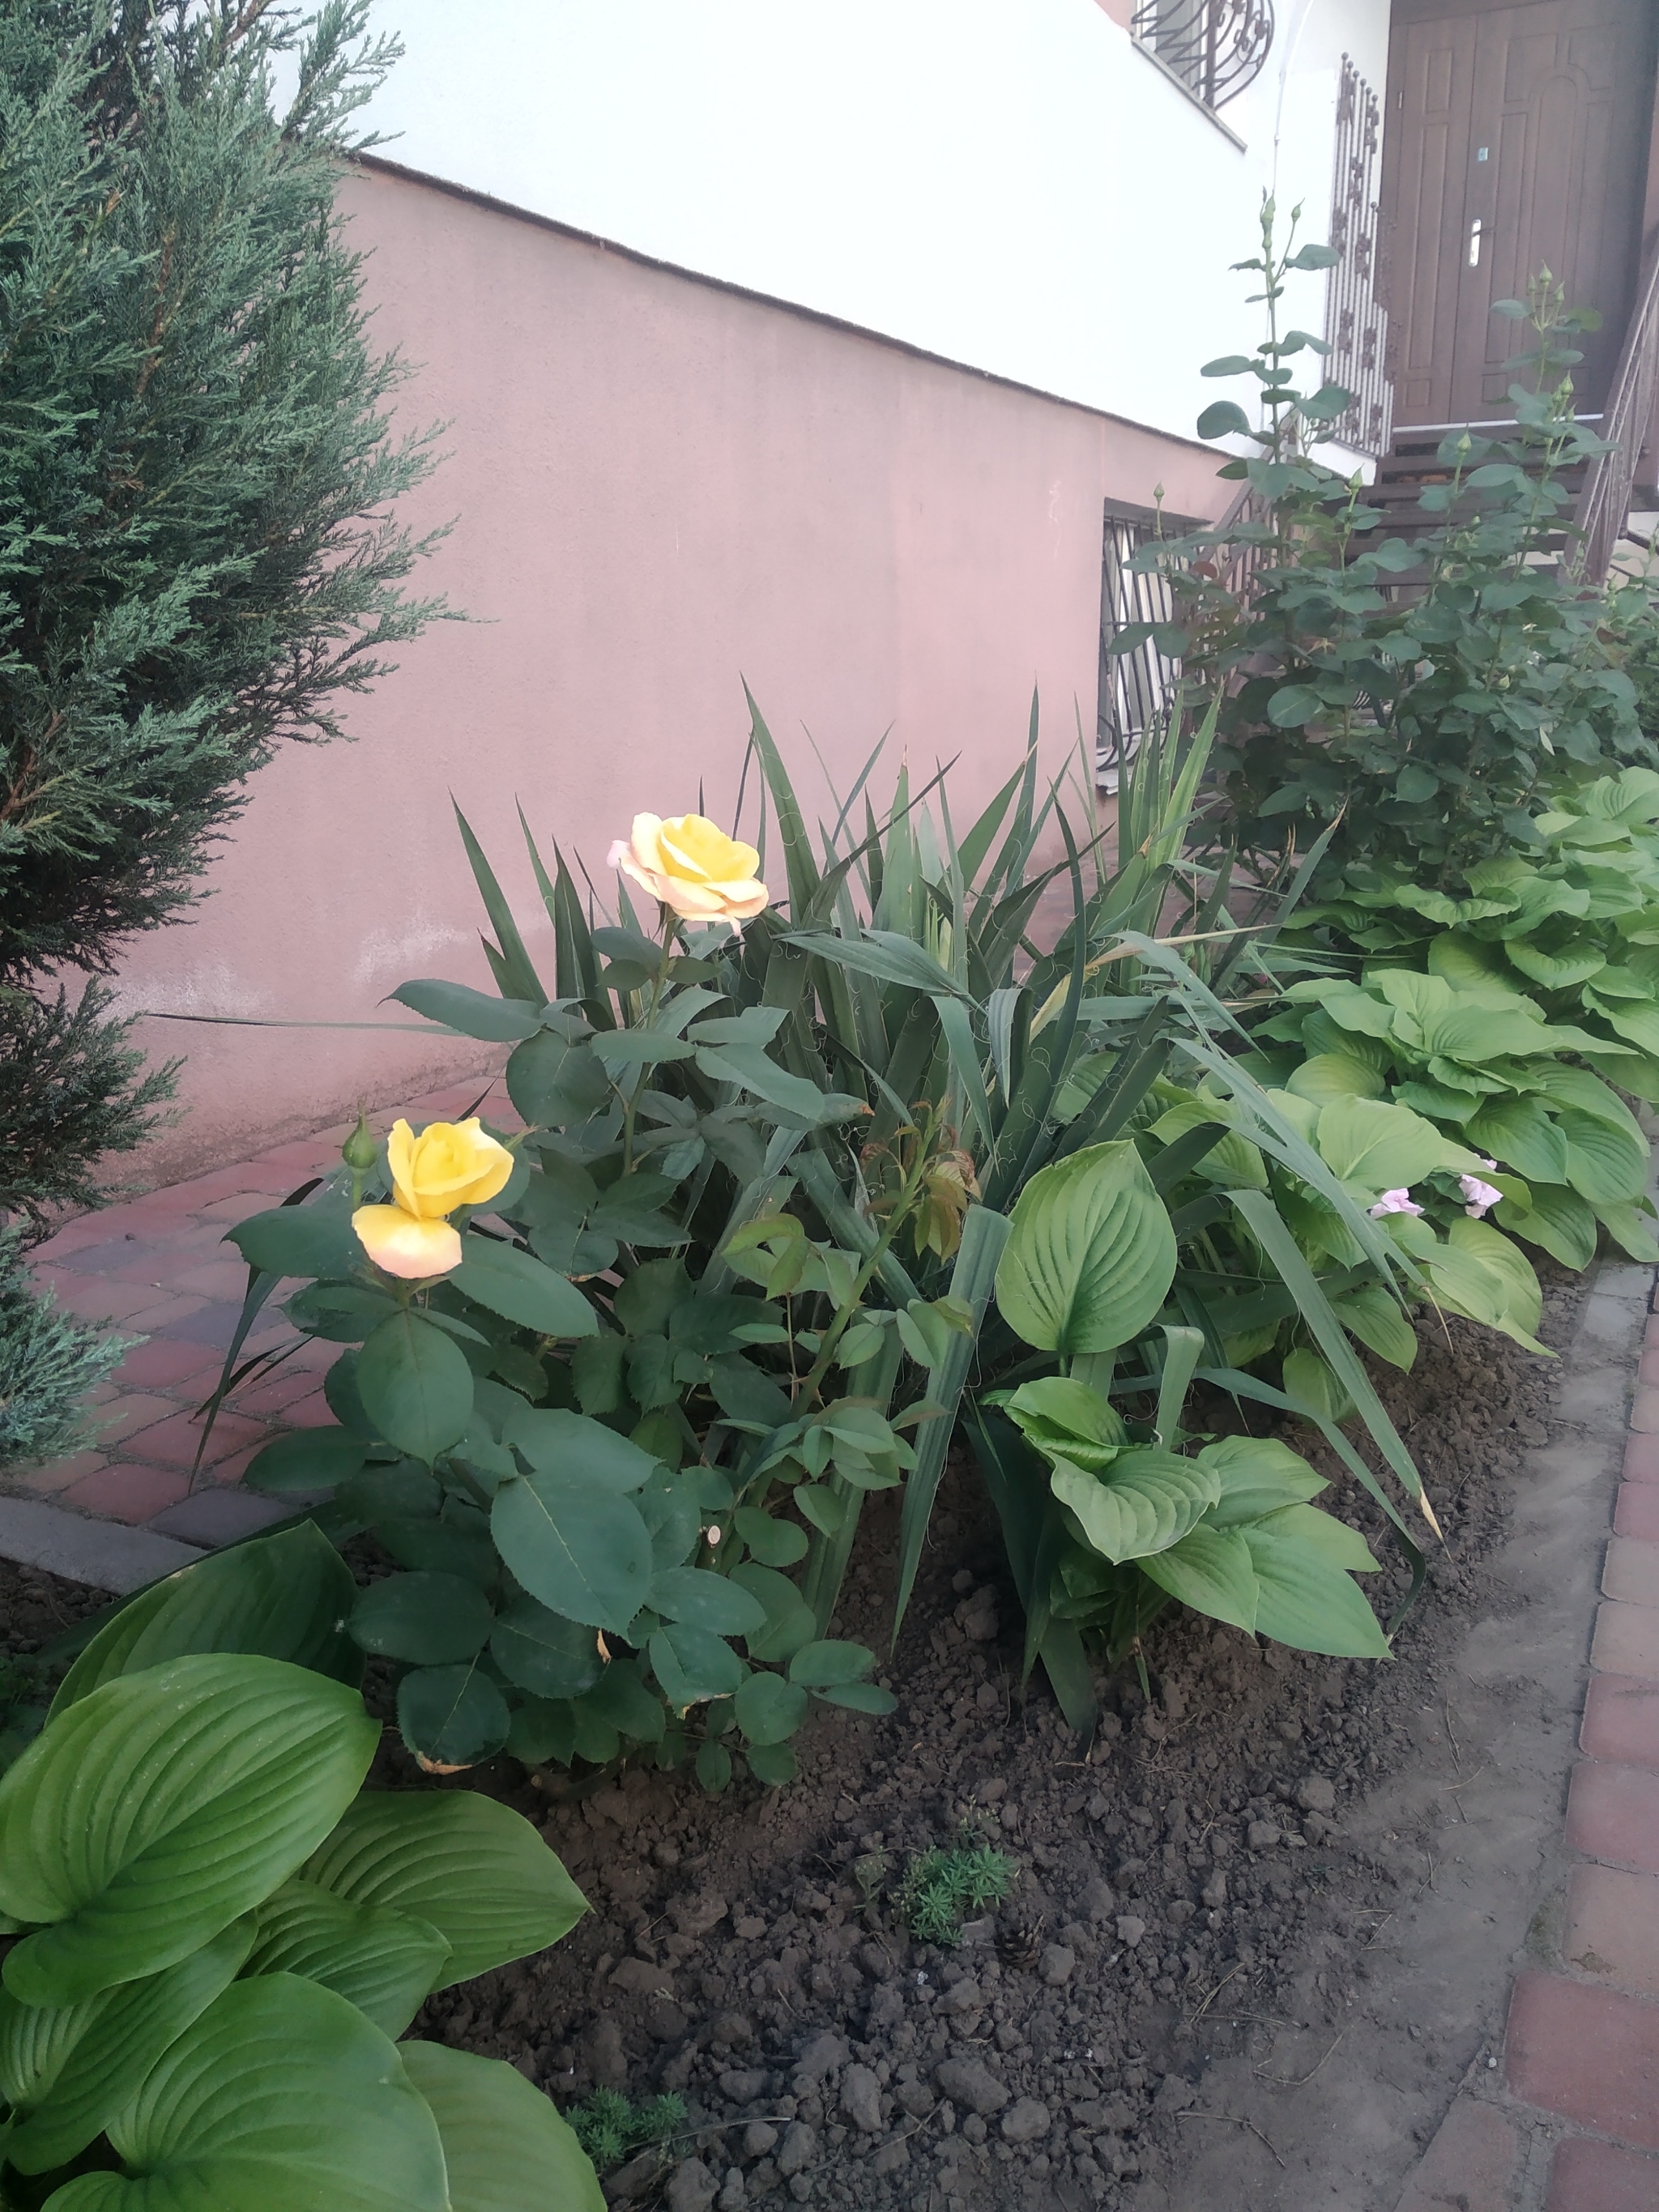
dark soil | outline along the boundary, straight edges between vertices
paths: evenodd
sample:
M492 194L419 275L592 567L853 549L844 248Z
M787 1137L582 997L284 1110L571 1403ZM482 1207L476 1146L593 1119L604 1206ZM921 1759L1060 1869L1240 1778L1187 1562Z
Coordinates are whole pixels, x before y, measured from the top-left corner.
M1103 1685L1105 1721L1087 1753L1066 1729L1040 1676L1020 1691L1018 1608L1002 1578L996 1529L970 1467L951 1466L889 1681L900 1705L884 1723L823 1708L802 1742L803 1778L777 1793L747 1784L712 1801L689 1778L633 1769L582 1795L562 1776L489 1778L556 1848L594 1908L561 1948L430 2001L413 2032L511 2061L565 2104L603 2085L640 2099L672 2089L689 2107L686 2136L607 2178L612 2200L685 2212L805 2203L870 2212L1084 2212L1084 2208L1197 2207L1178 2179L1203 2124L1231 2120L1267 2142L1255 2121L1201 2108L1196 2087L1206 2070L1270 2058L1283 2030L1310 2031L1313 2067L1326 2023L1341 2027L1379 1931L1423 1881L1422 1837L1408 1826L1349 1832L1348 1809L1440 1742L1448 1653L1505 1601L1481 1576L1504 1537L1522 1453L1546 1440L1555 1369L1459 1321L1425 1327L1414 1374L1376 1376L1433 1498L1448 1540L1387 1664L1311 1658L1170 1610L1148 1639L1150 1703L1131 1668ZM1005 1850L1018 1869L1012 1893L945 1950L911 1942L896 1914L896 1884L912 1855L972 1833ZM837 1631L884 1648L897 1524L890 1498L868 1510ZM0 1626L10 1649L27 1648L106 1599L0 1562ZM1344 1476L1322 1502L1366 1529L1384 1566L1369 1592L1386 1615L1408 1583L1374 1505ZM1565 1344L1583 1285L1547 1285L1543 1336ZM417 1780L394 1740L378 1779Z
M556 1778L517 1794L591 1898L594 1912L556 1952L433 2001L416 2031L514 2061L564 2102L605 2085L637 2098L675 2089L690 2106L689 2137L609 2177L611 2197L684 2212L810 2203L834 2208L1126 2208L1182 2160L1199 2075L1212 2060L1268 2052L1276 2027L1341 2020L1370 1942L1423 1874L1412 1833L1359 1848L1343 1833L1348 1802L1419 1755L1444 1654L1483 1604L1480 1569L1502 1536L1521 1452L1546 1440L1553 1370L1488 1333L1456 1321L1425 1328L1413 1376L1378 1376L1435 1501L1448 1540L1386 1666L1300 1656L1172 1611L1149 1639L1150 1704L1131 1670L1104 1685L1105 1723L1085 1757L1038 1680L1020 1692L1018 1608L1000 1579L997 1534L970 1469L952 1468L890 1680L901 1704L886 1723L825 1714L804 1747L804 1778L786 1791L707 1799L684 1778L636 1770L583 1797ZM946 1951L910 1942L893 1909L897 1879L911 1856L968 1830L1000 1845L1019 1869L1012 1894ZM842 1630L880 1647L888 1612L896 1515L872 1512L843 1597ZM1408 1586L1373 1505L1347 1480L1324 1500L1371 1532L1385 1571L1370 1583L1380 1612ZM1581 1291L1575 1282L1549 1289L1544 1334L1563 1343Z

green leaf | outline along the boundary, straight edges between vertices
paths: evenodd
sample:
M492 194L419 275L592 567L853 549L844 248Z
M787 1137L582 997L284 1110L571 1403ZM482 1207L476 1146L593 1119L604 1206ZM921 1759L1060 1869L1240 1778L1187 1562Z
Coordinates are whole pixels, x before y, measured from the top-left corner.
M1278 688L1268 700L1267 720L1276 727L1301 727L1326 710L1326 702L1319 691L1306 684L1289 684Z
M275 1437L253 1456L241 1479L248 1488L265 1493L313 1492L327 1491L357 1473L365 1462L365 1441L343 1429L317 1427L293 1431Z
M303 1879L353 1902L389 1906L433 1925L452 1947L432 1989L447 1988L556 1943L587 1908L586 1900L531 1824L509 1808L474 1791L363 1792L300 1871Z
M1016 1203L1010 1237L996 1272L996 1298L1003 1316L1025 1341L1041 1349L1073 1354L1115 1349L1132 1340L1158 1312L1174 1277L1177 1249L1168 1216L1132 1141L1121 1139L1082 1149L1032 1176Z
M575 1285L518 1247L471 1233L464 1237L462 1264L446 1279L460 1292L495 1313L548 1337L580 1338L597 1335L599 1324L592 1305Z
M1439 1168L1477 1170L1480 1163L1463 1148L1454 1145L1431 1123L1407 1108L1373 1098L1343 1097L1322 1108L1316 1127L1316 1142L1321 1155L1339 1179L1364 1192L1373 1193L1413 1185Z
M358 1353L354 1379L364 1408L380 1435L399 1449L430 1465L465 1434L473 1407L473 1376L464 1353L442 1331L407 1310L378 1327Z
M1231 434L1251 434L1251 425L1243 408L1237 402L1222 400L1212 403L1205 408L1197 418L1196 433L1200 439L1212 440Z
M729 1579L758 1599L765 1609L766 1626L744 1638L750 1656L756 1661L783 1662L816 1637L818 1628L812 1608L805 1602L795 1585L777 1571L747 1560L732 1570Z
M1283 1364L1284 1390L1294 1400L1334 1424L1350 1418L1355 1410L1351 1398L1337 1381L1329 1366L1317 1353L1306 1347L1298 1347L1286 1354Z
M359 2008L381 2032L392 2038L403 2035L440 1976L451 1953L447 1941L429 1923L389 1906L352 1902L298 1877L283 1885L258 1911L256 1937L244 1972L248 1976L291 1973L321 1984Z
M1333 1298L1331 1307L1344 1328L1366 1347L1403 1370L1409 1371L1415 1360L1419 1344L1414 1329L1395 1299L1379 1285L1371 1284Z
M479 1041L500 1042L517 1042L533 1036L541 1027L539 1006L521 999L494 997L462 985L434 978L406 981L389 996L424 1018Z
M393 1574L372 1583L357 1595L349 1622L350 1635L363 1650L428 1668L474 1657L491 1634L494 1608L476 1583L455 1574L416 1571Z
M1541 1318L1541 1288L1532 1263L1510 1239L1486 1221L1461 1217L1453 1220L1446 1234L1450 1249L1476 1258L1501 1285L1499 1326L1532 1348L1540 1349L1535 1338Z
M1293 1095L1310 1100L1322 1107L1341 1098L1380 1098L1386 1087L1382 1078L1373 1069L1353 1056L1337 1053L1316 1054L1292 1072L1285 1087Z
M799 1774L799 1761L792 1743L786 1741L769 1745L750 1744L747 1748L748 1764L756 1778L769 1787L782 1787L793 1781Z
M538 1472L501 1484L491 1503L491 1529L498 1551L521 1586L555 1613L584 1625L623 1635L647 1599L653 1569L650 1534L633 1500L592 1481Z
M491 1656L509 1680L539 1697L556 1699L580 1698L596 1684L603 1669L594 1628L568 1620L525 1595L514 1600L497 1618L490 1642Z
M1468 1123L1469 1143L1509 1166L1529 1182L1559 1184L1567 1182L1568 1151L1565 1137L1538 1097L1506 1098L1486 1104Z
M1632 1261L1650 1265L1659 1261L1659 1239L1656 1239L1653 1217L1634 1204L1601 1205L1595 1208L1596 1218L1618 1245Z
M1231 377L1252 373L1257 365L1252 358L1240 355L1233 355L1210 361L1200 368L1200 374L1206 378Z
M1050 1376L1024 1383L1004 1401L1004 1410L1039 1450L1089 1470L1103 1471L1128 1442L1128 1431L1107 1397L1088 1385L1073 1378Z
M1278 1440L1235 1436L1205 1447L1198 1455L1199 1462L1217 1475L1220 1497L1206 1525L1220 1529L1234 1528L1293 1504L1307 1502L1329 1486L1303 1458Z
M651 1636L648 1647L652 1665L670 1705L682 1712L693 1702L732 1695L744 1680L744 1668L735 1653L718 1635L694 1625L671 1622Z
M410 2081L431 2108L443 2146L452 2212L604 2212L605 2199L590 2160L551 2102L510 2064L419 2040L402 2044L398 2050Z
M1641 1198L1646 1187L1648 1150L1640 1135L1569 1108L1559 1111L1558 1121L1567 1145L1569 1185L1592 1205L1628 1203Z
M1180 1540L1219 1499L1217 1475L1199 1462L1156 1448L1132 1447L1120 1453L1101 1477L1060 1459L1054 1462L1050 1486L1054 1497L1073 1514L1088 1546L1115 1564L1145 1558Z
M103 1684L58 1715L0 1781L0 1911L39 1929L13 1948L3 1966L4 1986L27 2004L65 2004L175 1964L259 1902L326 1834L366 1773L380 1734L354 1691L307 1670L261 1656L193 1653Z
M453 1773L493 1758L506 1744L510 1725L510 1712L498 1686L475 1662L416 1668L401 1678L397 1694L398 1723L405 1744L424 1771Z
M520 1406L513 1409L502 1427L502 1443L517 1449L537 1474L572 1478L619 1494L639 1491L654 1476L659 1464L651 1454L595 1419L562 1408L538 1409ZM622 1344L621 1339L605 1338L600 1342Z
M826 1702L875 1717L884 1717L896 1710L898 1702L895 1694L876 1684L861 1680L814 1688L811 1693Z
M450 2212L444 2162L436 2122L405 2075L394 2045L355 2006L313 1981L281 1974L236 1983L221 1995L167 2051L108 2132L126 2171L86 2173L54 2193L52 2212L175 2212L211 2206L213 2212L270 2212L312 2205L334 2212Z
M1332 1656L1382 1658L1389 1656L1389 1644L1361 1591L1341 1566L1333 1563L1324 1534L1315 1523L1334 1531L1341 1527L1309 1505L1292 1505L1240 1531L1249 1551L1259 1586L1255 1631L1295 1648Z
M3 2158L24 2173L44 2173L74 2159L112 2122L167 2047L229 1984L248 1955L256 1929L252 1915L240 1917L193 1954L162 1972L98 1994L67 2008L42 2010L21 2005L7 1991L0 1991L0 2074L12 2102L30 2110L3 2138ZM50 2051L49 2067L30 2066L28 2059Z
M780 1745L796 1732L805 1716L809 1702L806 1690L774 1674L763 1672L750 1674L735 1693L732 1710L746 1741L754 1746Z
M655 1575L646 1601L651 1609L672 1620L684 1621L719 1635L751 1635L765 1626L766 1608L750 1592L726 1576L706 1570L678 1565Z
M808 1540L805 1531L795 1522L786 1521L752 1507L738 1507L733 1516L736 1531L752 1555L764 1565L781 1569L795 1564L807 1553Z
M789 1661L788 1679L814 1691L838 1687L863 1680L874 1668L876 1655L860 1644L838 1640L818 1640L804 1647Z
M1523 1209L1506 1200L1494 1210L1498 1224L1514 1236L1536 1245L1575 1272L1589 1266L1595 1253L1597 1218L1588 1202L1564 1186L1533 1184L1530 1206Z
M1255 1627L1259 1588L1248 1544L1237 1530L1225 1531L1206 1525L1194 1527L1171 1547L1139 1560L1140 1570L1162 1589L1194 1610L1250 1632Z
M820 1089L817 1085L786 1072L759 1047L699 1048L696 1057L699 1070L714 1082L731 1082L810 1127L847 1121L867 1110L862 1099Z
M356 1595L353 1576L316 1526L307 1523L210 1555L143 1590L121 1608L88 1644L60 1685L51 1710L54 1717L106 1681L192 1652L243 1652L286 1661L356 1686L362 1666L341 1625Z
M280 1206L253 1215L228 1232L225 1241L233 1242L251 1267L279 1278L344 1276L362 1262L364 1254L351 1226L349 1204L336 1194L326 1194L308 1203Z

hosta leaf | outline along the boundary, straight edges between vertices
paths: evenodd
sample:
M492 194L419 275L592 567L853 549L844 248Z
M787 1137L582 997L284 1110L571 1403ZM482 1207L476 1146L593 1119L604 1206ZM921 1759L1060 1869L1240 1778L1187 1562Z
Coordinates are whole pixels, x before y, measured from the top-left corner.
M1015 1205L1011 1234L996 1273L996 1299L1003 1316L1024 1340L1040 1349L1074 1353L1111 1350L1131 1340L1158 1314L1174 1276L1177 1249L1168 1214L1132 1141L1121 1140L1085 1147L1032 1176Z
M1597 1218L1589 1205L1576 1193L1560 1185L1533 1184L1531 1206L1524 1210L1505 1201L1495 1210L1500 1227L1519 1238L1537 1245L1564 1265L1576 1271L1587 1267L1595 1254Z
M1103 1469L1127 1442L1127 1431L1120 1416L1104 1395L1077 1380L1058 1376L1040 1378L1024 1384L1004 1401L1004 1410L1038 1449L1094 1471Z
M1606 956L1591 946L1571 948L1560 953L1552 953L1522 937L1505 938L1503 947L1509 960L1528 979L1550 989L1563 990L1576 988L1607 967Z
M1433 1124L1407 1108L1373 1099L1351 1097L1334 1100L1322 1109L1316 1138L1320 1153L1339 1179L1363 1191L1372 1193L1413 1185L1441 1167L1477 1169L1479 1163L1462 1148L1449 1142Z
M1415 1330L1395 1298L1377 1285L1368 1285L1332 1300L1333 1310L1349 1333L1372 1352L1407 1372L1413 1367L1419 1346Z
M109 2124L167 2047L229 1984L247 1957L256 1930L250 1914L236 1921L198 1951L161 1973L107 1990L62 2010L43 2011L19 2005L7 1992L0 1992L0 2071L21 2093L13 2101L34 2107L4 2139L4 2158L25 2173L42 2173L73 2160ZM19 2047L52 2048L54 2059L49 2075L13 2080Z
M1346 1054L1328 1053L1315 1054L1291 1073L1285 1086L1291 1093L1323 1105L1342 1097L1374 1098L1381 1097L1387 1087L1382 1076L1361 1060Z
M1645 1186L1649 1152L1642 1139L1609 1122L1566 1108L1558 1116L1568 1150L1567 1182L1591 1205L1631 1202L1642 1197Z
M1322 1522L1340 1528L1313 1507L1291 1506L1239 1532L1249 1547L1259 1588L1255 1626L1257 1632L1296 1648L1332 1656L1381 1658L1389 1656L1389 1645L1368 1602L1345 1568L1334 1562L1321 1533L1310 1541L1310 1523Z
M313 1981L281 1974L234 1984L173 2044L108 2131L127 2171L85 2174L54 2193L52 2212L179 2212L210 2206L213 2212L277 2212L277 2208L326 2207L328 2212L450 2212L445 2166L437 2126L427 2105L407 2079L394 2045L351 2004Z
M175 1964L263 1899L330 1831L366 1773L380 1735L356 1692L308 1670L259 1656L191 1655L101 1685L59 1715L0 1781L0 1910L40 1928L13 1948L3 1966L4 1985L26 2003L65 2004Z
M259 1910L256 1939L244 1971L246 1976L292 1973L320 1983L356 2004L383 2033L395 2039L404 2032L441 1972L451 1947L431 1924L390 1907L355 1903L297 1877L283 1885Z
M1235 1437L1206 1446L1197 1455L1198 1463L1216 1474L1220 1492L1218 1504L1206 1516L1205 1526L1219 1529L1235 1528L1292 1504L1307 1502L1328 1485L1303 1458L1278 1440Z
M538 1473L501 1484L491 1504L491 1528L501 1555L520 1585L551 1610L580 1624L623 1634L645 1601L653 1572L650 1533L632 1499L593 1482Z
M1139 1560L1140 1570L1160 1588L1195 1611L1250 1632L1256 1625L1258 1588L1250 1551L1237 1531L1217 1529L1206 1524L1194 1528L1175 1546Z
M356 1903L388 1905L434 1926L453 1948L432 1987L444 1989L557 1942L586 1909L586 1901L530 1823L505 1806L474 1792L363 1792L301 1870L303 1879Z
M1283 1386L1287 1395L1328 1422L1339 1423L1351 1417L1356 1410L1351 1397L1319 1353L1302 1346L1285 1355L1283 1364Z
M1615 1243L1633 1260L1644 1264L1659 1263L1659 1238L1656 1238L1654 1217L1632 1203L1595 1207L1595 1216Z
M1486 1104L1467 1126L1470 1143L1530 1181L1549 1183L1565 1182L1568 1174L1568 1147L1565 1135L1539 1097L1530 1097L1500 1100Z
M1054 1467L1050 1486L1054 1497L1073 1513L1091 1547L1114 1564L1146 1558L1177 1542L1220 1498L1220 1482L1215 1469L1154 1448L1136 1448L1121 1452L1103 1479L1060 1460Z
M240 1652L280 1659L356 1686L362 1675L362 1660L341 1625L356 1596L353 1577L332 1546L313 1523L308 1522L210 1555L155 1584L128 1602L88 1644L59 1686L51 1711L56 1715L106 1681L191 1652Z
M605 2198L592 2166L572 2130L550 2102L512 2065L433 2044L411 2040L398 2050L410 2081L431 2108L443 2144L452 2212L604 2212Z
M1534 1346L1541 1316L1541 1289L1533 1264L1510 1238L1486 1221L1462 1218L1454 1220L1448 1231L1448 1243L1452 1249L1474 1255L1504 1285L1502 1309L1505 1330Z

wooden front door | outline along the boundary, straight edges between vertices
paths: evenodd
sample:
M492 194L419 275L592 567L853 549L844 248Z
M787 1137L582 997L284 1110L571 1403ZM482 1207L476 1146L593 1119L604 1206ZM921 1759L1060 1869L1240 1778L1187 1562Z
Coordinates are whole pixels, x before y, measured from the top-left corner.
M1384 137L1384 206L1392 236L1389 307L1395 335L1395 425L1464 423L1501 417L1508 381L1501 363L1520 347L1516 324L1490 313L1493 300L1523 297L1528 278L1545 264L1565 283L1570 305L1597 307L1604 319L1575 375L1577 411L1594 414L1602 406L1630 308L1636 270L1654 87L1654 48L1659 0L1395 0Z

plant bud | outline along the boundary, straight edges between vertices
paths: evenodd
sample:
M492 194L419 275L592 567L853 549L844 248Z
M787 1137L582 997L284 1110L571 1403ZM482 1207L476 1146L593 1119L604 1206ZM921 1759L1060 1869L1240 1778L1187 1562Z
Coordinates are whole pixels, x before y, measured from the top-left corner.
M342 1148L342 1158L345 1164L356 1173L365 1173L374 1166L378 1155L378 1146L369 1128L366 1115L361 1110L356 1125Z

